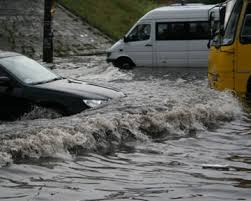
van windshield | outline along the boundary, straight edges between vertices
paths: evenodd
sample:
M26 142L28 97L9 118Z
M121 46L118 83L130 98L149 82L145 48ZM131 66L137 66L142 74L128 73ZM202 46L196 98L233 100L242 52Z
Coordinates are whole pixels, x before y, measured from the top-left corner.
M233 10L234 6L235 5L237 0L232 0L228 2L227 1L226 8L225 19L224 24L224 28L226 28L227 23L229 20L231 14Z
M151 25L149 24L140 24L138 25L131 31L127 37L128 42L138 41L142 41L150 39L151 29Z
M227 24L223 38L223 45L228 45L232 43L234 39L237 26L240 13L242 8L243 2L242 0L239 1L235 4L237 5L234 5L228 21Z

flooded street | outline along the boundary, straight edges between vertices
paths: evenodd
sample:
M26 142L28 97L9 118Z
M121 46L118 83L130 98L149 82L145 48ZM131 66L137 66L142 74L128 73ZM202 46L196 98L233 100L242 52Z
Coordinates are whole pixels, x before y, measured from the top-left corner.
M127 96L119 100L112 101L106 106L92 110L88 110L76 115L65 117L43 108L36 108L16 122L0 122L0 201L17 201L50 200L62 201L141 200L150 201L179 200L194 201L251 200L251 122L248 105L234 97L230 92L218 92L207 88L207 69L179 70L156 69L152 68L140 68L129 71L122 71L104 62L105 56L92 56L88 57L56 58L54 71L61 75L116 88L124 92Z

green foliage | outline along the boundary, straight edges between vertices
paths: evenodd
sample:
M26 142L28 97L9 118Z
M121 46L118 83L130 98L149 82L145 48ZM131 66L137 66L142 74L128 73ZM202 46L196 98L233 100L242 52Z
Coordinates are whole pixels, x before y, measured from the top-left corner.
M157 6L159 5L150 0L59 0L60 3L74 13L80 16L89 23L102 31L112 38L115 39L121 38L136 21L147 12Z

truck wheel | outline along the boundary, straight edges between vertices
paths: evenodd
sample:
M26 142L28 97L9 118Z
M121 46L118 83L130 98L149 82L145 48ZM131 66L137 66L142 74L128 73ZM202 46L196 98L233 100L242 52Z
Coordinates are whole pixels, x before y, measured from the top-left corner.
M133 62L128 58L120 58L115 62L114 66L115 66L121 69L131 69L135 66Z

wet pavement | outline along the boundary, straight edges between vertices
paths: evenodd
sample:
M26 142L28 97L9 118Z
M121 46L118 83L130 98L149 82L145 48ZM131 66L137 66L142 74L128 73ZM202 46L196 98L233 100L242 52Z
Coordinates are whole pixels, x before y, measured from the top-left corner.
M250 130L251 124L248 104L233 96L230 92L218 92L208 88L207 84L206 69L172 69L138 68L131 71L119 70L104 62L105 57L92 56L82 57L57 58L54 71L61 75L66 76L117 88L126 93L127 97L113 101L104 107L85 111L79 114L67 117L59 116L43 108L38 108L15 122L0 122L0 200L66 200L155 200L198 200L202 201L243 200L251 200L250 151L251 151Z

